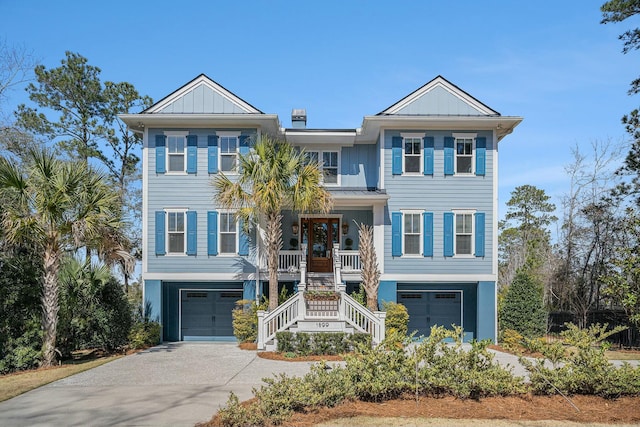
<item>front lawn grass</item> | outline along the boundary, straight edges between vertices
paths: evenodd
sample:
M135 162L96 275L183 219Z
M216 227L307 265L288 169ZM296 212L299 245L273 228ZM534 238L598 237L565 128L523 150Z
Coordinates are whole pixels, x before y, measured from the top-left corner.
M121 355L117 355L84 361L70 361L62 365L56 367L39 369L20 372L0 376L0 402L4 401L36 388L66 377L91 369L121 357Z

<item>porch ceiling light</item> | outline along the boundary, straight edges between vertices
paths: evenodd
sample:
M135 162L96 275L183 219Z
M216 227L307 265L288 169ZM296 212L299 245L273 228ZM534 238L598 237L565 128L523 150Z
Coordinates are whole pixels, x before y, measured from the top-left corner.
M292 233L295 235L297 235L299 230L299 226L297 221L294 221L292 224Z

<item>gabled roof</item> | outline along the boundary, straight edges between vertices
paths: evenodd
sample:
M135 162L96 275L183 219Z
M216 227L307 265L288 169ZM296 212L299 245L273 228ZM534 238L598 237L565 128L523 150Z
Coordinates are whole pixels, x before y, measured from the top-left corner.
M261 114L265 114L203 74L197 77L143 111L142 114Z
M419 116L500 116L499 113L484 104L469 94L439 75L435 78L410 94L376 115L386 115Z

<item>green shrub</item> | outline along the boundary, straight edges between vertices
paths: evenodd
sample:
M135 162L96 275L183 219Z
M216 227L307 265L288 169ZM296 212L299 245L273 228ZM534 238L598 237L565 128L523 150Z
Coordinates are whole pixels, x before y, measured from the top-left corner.
M518 353L522 351L524 344L524 337L518 332L512 329L507 329L502 332L501 336L500 343L505 349Z
M226 406L220 409L217 414L221 425L228 427L242 427L265 426L266 420L264 416L258 408L256 402L253 402L248 405L241 405L236 395L232 392L231 392L228 400Z
M371 347L371 338L369 334L361 333L348 334L341 332L331 332L311 333L283 331L276 333L277 345L277 351L281 353L291 353L297 356L320 355L331 355L342 354L353 351L362 345Z
M142 349L154 346L160 343L161 339L160 335L161 331L161 327L158 322L150 321L142 321L134 324L131 329L128 339L130 348L135 349Z
M41 359L42 332L39 321L33 320L28 323L24 334L16 339L10 338L5 343L0 361L0 375L19 370L31 369L37 367Z
M367 305L366 300L366 295L363 284L360 284L358 290L351 293L350 296L361 305L364 307L368 306Z
M625 363L622 367L617 368L605 358L605 352L610 346L606 338L626 328L620 327L607 331L608 325L593 325L586 329L581 329L572 324L567 324L567 329L560 334L565 343L555 342L541 346L540 350L551 364L545 364L543 359L533 362L521 357L520 361L529 372L532 391L537 394L585 394L613 398L623 395L640 395L640 368L635 368Z
M526 338L533 338L543 336L546 332L547 313L544 307L543 300L543 291L541 283L531 275L525 271L519 271L506 292L499 315L499 321L500 329L504 331L511 329L516 331Z
M232 312L232 323L234 336L235 336L239 343L254 342L257 340L258 330L258 320L257 315L258 307L255 301L242 299L236 302L236 307Z
M386 312L385 325L386 330L395 330L401 335L406 336L408 331L409 314L406 308L403 304L392 302L383 302L383 310Z

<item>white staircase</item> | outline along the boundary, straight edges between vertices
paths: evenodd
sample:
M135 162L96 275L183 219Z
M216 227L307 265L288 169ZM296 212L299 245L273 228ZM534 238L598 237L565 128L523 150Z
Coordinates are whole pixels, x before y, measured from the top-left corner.
M341 278L341 257L337 244L334 248L334 272L329 274L318 274L310 273L306 274L306 264L302 259L300 267L302 273L297 293L271 312L258 311L258 350L275 350L277 346L276 333L282 331L314 333L321 332L341 332L350 333L359 332L371 334L373 345L379 344L385 337L385 312L371 312L349 296L346 292L346 287Z

